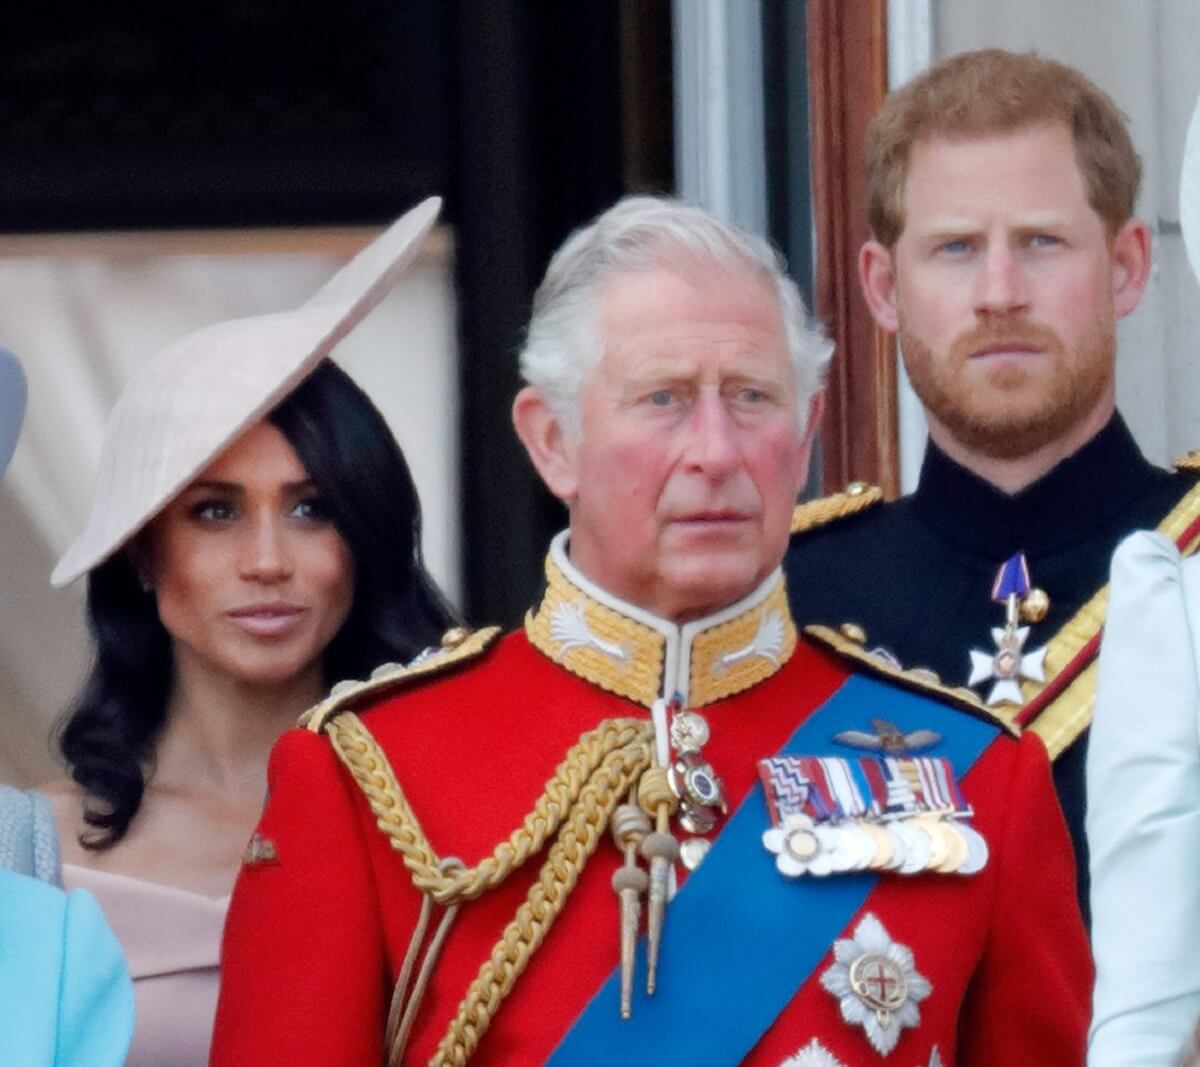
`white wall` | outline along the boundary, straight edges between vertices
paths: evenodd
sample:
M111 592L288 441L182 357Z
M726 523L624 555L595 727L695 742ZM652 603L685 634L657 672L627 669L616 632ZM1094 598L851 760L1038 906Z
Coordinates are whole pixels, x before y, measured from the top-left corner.
M82 527L90 498L105 418L129 371L167 342L201 325L238 316L283 309L300 303L373 234L359 229L273 233L0 238L0 343L16 351L28 372L30 397L24 432L0 495L0 781L29 785L54 772L47 741L50 727L77 687L87 665L88 646L82 620L82 583L54 592L47 583L53 563ZM334 354L379 405L406 453L425 508L424 548L433 573L454 599L459 593L456 329L449 234L438 230L397 288Z

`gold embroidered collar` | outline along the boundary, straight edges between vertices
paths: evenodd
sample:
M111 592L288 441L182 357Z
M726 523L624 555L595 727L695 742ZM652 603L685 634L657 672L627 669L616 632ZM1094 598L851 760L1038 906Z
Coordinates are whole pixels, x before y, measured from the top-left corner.
M713 615L679 625L612 596L584 577L566 557L567 531L554 538L545 562L546 591L540 603L526 615L525 629L531 643L552 660L591 683L650 708L658 698L669 699L678 692L686 706L700 707L756 685L778 671L793 655L798 635L789 611L782 572L778 569L747 597Z

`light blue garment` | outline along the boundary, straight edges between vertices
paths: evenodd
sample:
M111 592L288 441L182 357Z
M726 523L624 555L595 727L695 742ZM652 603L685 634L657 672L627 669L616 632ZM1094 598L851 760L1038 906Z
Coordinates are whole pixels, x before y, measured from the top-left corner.
M10 870L35 877L42 881L61 887L61 866L58 834L51 808L46 798L37 793L0 785L0 870Z
M83 889L70 894L26 876L0 870L0 1059L6 1067L118 1067L123 1064L132 1038L134 1018L133 992L123 953L93 897Z
M10 350L0 347L0 474L6 468L17 442L26 405L27 389L24 374L19 362Z
M1087 830L1091 857L1093 936L1097 973L1088 1067L1161 1067L1173 1063L1200 1020L1200 647L1200 558L1183 561L1174 545L1162 535L1142 532L1127 538L1113 558L1110 602L1100 660L1098 692L1087 766Z

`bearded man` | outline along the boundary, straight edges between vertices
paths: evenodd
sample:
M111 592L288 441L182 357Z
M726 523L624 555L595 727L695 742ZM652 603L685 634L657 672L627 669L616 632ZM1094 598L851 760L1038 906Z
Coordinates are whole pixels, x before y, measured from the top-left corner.
M867 146L869 240L860 251L860 278L872 315L883 329L898 334L907 372L926 411L930 439L915 493L880 507L878 493L860 485L822 505L840 520L820 525L813 509L798 508L786 567L794 612L801 621L854 622L866 630L869 642L937 673L948 685L968 684L1001 715L1041 734L1055 763L1055 782L1075 845L1081 900L1086 909L1086 850L1083 831L1085 746L1094 693L1094 655L1103 618L1109 558L1118 542L1131 530L1155 526L1184 541L1200 502L1190 495L1195 476L1161 470L1144 460L1115 407L1115 323L1138 306L1151 264L1149 231L1133 214L1141 168L1122 114L1102 91L1076 70L1036 56L992 50L951 56L891 95L869 127Z

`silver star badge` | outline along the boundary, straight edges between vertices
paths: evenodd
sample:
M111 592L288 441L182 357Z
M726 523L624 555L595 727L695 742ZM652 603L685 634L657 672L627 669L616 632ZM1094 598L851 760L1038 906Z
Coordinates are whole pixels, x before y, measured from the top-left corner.
M852 937L836 941L833 949L835 962L821 976L821 986L838 998L843 1019L852 1025L862 1026L871 1044L881 1056L888 1056L895 1047L904 1028L918 1026L920 1022L919 1003L931 994L932 984L916 971L913 955L909 948L892 940L880 921L872 914L866 914L858 924Z
M814 1037L812 1040L795 1054L782 1062L781 1067L846 1067Z
M975 650L970 651L972 669L967 685L974 686L994 679L994 683L986 700L986 704L1011 703L1019 706L1024 703L1020 688L1020 679L1045 682L1044 660L1046 652L1045 646L1028 653L1022 651L1029 635L1030 627L997 627L991 631L998 650L991 654Z

